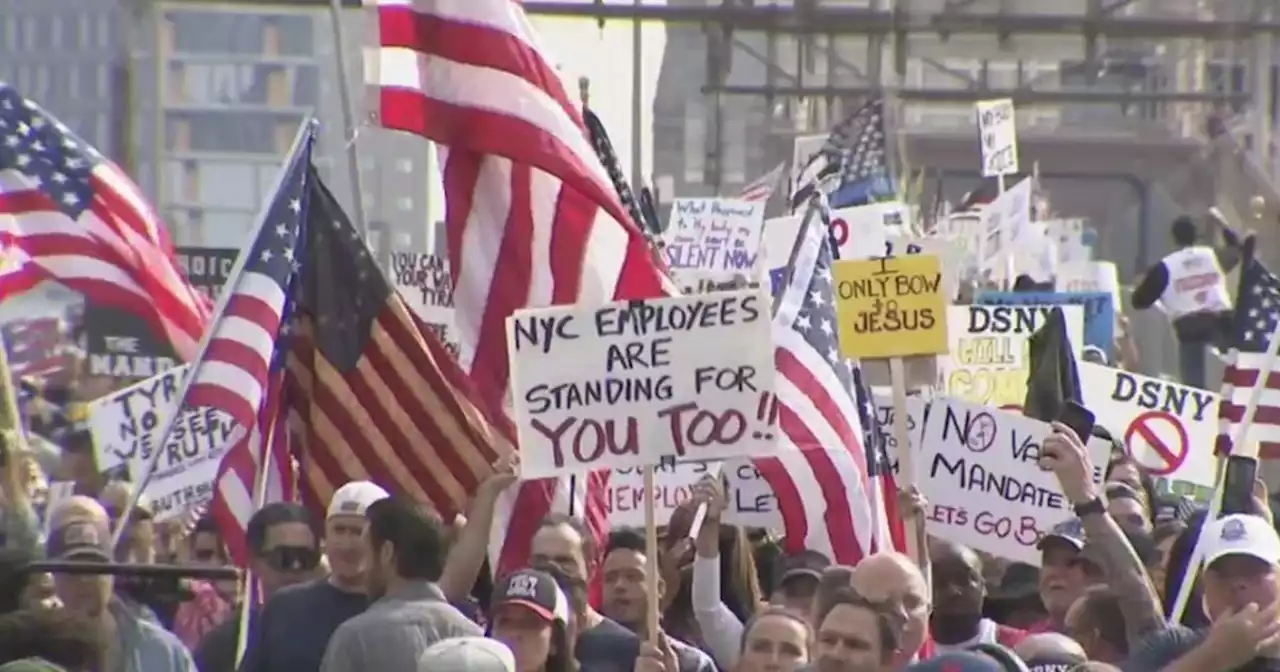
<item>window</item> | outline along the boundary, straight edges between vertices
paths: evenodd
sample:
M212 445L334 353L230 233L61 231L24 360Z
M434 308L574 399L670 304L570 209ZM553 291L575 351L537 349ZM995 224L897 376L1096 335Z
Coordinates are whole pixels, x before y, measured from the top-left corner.
M165 18L171 23L174 53L209 54L262 54L264 45L265 17L239 12L173 10L166 13Z
M48 46L53 50L62 50L64 47L64 32L63 17L55 14L49 16L49 39Z
M308 15L284 15L271 18L278 32L279 46L279 54L286 56L309 56L314 55L316 50L314 40L315 25L312 17ZM327 26L328 17L325 20Z
M104 12L97 15L96 27L97 29L97 47L104 50L112 48L112 42L111 37L113 25L113 15L109 12Z
M257 192L257 178L256 165L242 162L228 162L204 160L199 162L195 178L198 183L197 199L200 203L213 206L240 208L248 210L256 210L260 205Z
M78 100L81 96L81 76L80 67L76 65L68 65L63 68L65 75L65 93L71 100Z
M38 48L38 31L39 33L38 19L33 16L27 16L23 22L23 33L22 44L24 49L29 50L33 50Z
M412 212L414 205L414 200L410 197L401 197L396 200L397 209L403 212Z
M76 44L79 49L88 49L92 44L93 36L93 17L84 12L77 13L76 30Z
M695 97L686 101L684 117L684 182L699 184L705 180L705 168L707 133L706 109L702 97Z
M724 127L721 137L723 142L722 182L730 184L745 183L747 179L746 173L747 165L746 149L748 144L746 119L744 106L725 106L720 117Z
M20 47L17 42L18 38L17 18L10 16L0 16L0 44L0 51L16 52L20 51Z
M248 112L215 112L170 112L166 114L169 120L169 136L167 147L172 150L200 152L240 152L276 156L275 145L275 119L273 115ZM185 145L181 144L179 140L185 141Z

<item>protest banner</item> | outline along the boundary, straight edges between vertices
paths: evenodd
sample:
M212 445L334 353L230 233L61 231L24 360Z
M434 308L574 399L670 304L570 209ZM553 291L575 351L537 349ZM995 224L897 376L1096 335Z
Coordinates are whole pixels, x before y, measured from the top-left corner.
M884 202L866 205L831 210L831 236L841 259L865 259L886 256L885 245L889 236L901 237L909 234L908 224L911 220L912 208L900 202ZM803 214L789 217L771 218L764 223L763 244L767 269L784 268L789 262L790 254L799 235L803 220Z
M931 255L938 258L941 266L942 282L946 297L953 299L957 296L959 279L962 271L964 260L964 253L961 241L940 237L920 237L909 235L889 235L886 240L886 247L883 256L888 257L908 255Z
M945 394L965 401L997 407L1010 406L1021 407L1025 400L1027 379L1029 372L1029 339L1048 318L1055 306L1009 306L972 305L949 307L949 355L940 359L940 370ZM1063 309L1074 353L1079 357L1083 350L1084 308L1066 305Z
M239 253L238 249L226 248L185 246L175 248L175 257L179 267L187 277L192 287L204 294L212 303L216 302L219 293L228 280Z
M673 455L679 462L775 453L777 405L773 392L775 372L768 297L758 289L699 296L671 297L590 307L568 306L521 311L507 320L506 331L523 478L539 478L594 469L656 465L663 456Z
M942 397L933 401L922 432L919 487L930 503L926 526L931 535L1002 557L1039 566L1040 554L1035 547L1041 536L1057 524L1073 517L1071 504L1060 491L1055 475L1042 470L1038 464L1042 442L1051 432L1051 425L1013 413ZM1110 450L1110 443L1092 437L1087 447L1094 469L1094 482L1101 485Z
M983 292L975 298L974 304L1015 306L1032 305L1051 306L1055 305L1068 306L1081 306L1084 311L1084 322L1083 345L1098 348L1110 358L1114 348L1115 310L1111 293L1105 292L1060 293L1056 292Z
M750 272L757 267L764 219L764 203L731 199L709 198L679 198L672 205L669 228L662 234L663 250L669 269L696 269L710 271Z
M1000 177L1017 173L1019 169L1015 109L1012 99L1006 98L983 101L975 101L975 106L980 142L982 173L984 177Z
M402 298L429 330L433 332L451 353L457 356L459 335L456 326L451 273L448 261L442 254L394 251L391 254L391 278L393 286Z
M700 269L672 269L669 275L683 294L687 295L729 291L747 288L759 288L760 282L756 276L741 272L721 271L708 271Z
M833 263L832 270L841 355L852 358L886 358L946 353L947 345L947 297L941 283L940 260L933 255L908 255L874 260L841 260Z
M149 378L172 368L180 363L170 343L164 338L156 334L146 321L138 319L135 313L114 307L89 302L85 307L84 322L88 375L110 377L124 381L133 381Z
M781 530L781 517L771 488L749 459L737 458L721 462L713 461L676 462L665 457L655 468L655 512L658 520L668 520L675 509L691 498L693 487L718 464L725 490L726 508L722 515L723 523L776 530ZM644 524L643 468L623 468L612 470L607 488L607 510L611 526L637 527Z
M1057 292L1066 293L1103 292L1112 295L1112 305L1118 312L1124 304L1121 299L1119 277L1115 262L1099 261L1071 261L1058 263L1055 279L1055 288Z
M1214 450L1217 435L1219 396L1211 392L1088 362L1079 362L1078 367L1084 403L1096 414L1096 423L1107 428L1114 437L1123 441L1128 454L1151 473L1160 492L1169 492L1190 497L1201 503L1207 503L1215 485L1217 466Z
M225 413L211 408L183 410L165 446L156 445L164 416L172 412L190 365L183 365L88 403L88 421L99 469L105 471L123 467L136 476L146 473L157 451L162 452L145 493L151 500L158 518L180 515L190 507L207 501L221 458L239 431Z

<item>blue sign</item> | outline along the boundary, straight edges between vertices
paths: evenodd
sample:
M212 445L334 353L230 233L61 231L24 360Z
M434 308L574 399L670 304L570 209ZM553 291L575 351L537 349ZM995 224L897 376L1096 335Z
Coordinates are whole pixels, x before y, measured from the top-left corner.
M975 303L983 305L1043 305L1082 306L1084 315L1084 332L1085 345L1100 348L1107 356L1110 362L1113 356L1115 313L1112 294L1108 292L984 292L976 298Z

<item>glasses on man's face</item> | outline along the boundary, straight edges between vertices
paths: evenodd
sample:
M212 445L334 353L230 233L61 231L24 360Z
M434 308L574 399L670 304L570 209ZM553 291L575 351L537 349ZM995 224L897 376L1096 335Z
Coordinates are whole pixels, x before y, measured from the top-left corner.
M311 570L318 566L320 557L319 550L306 546L278 546L267 550L264 554L264 559L267 565L276 571L287 572L298 572Z

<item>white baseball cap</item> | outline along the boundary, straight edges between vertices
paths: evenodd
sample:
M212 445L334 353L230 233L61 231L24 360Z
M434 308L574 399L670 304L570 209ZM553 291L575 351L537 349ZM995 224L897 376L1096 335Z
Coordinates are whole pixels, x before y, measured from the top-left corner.
M338 516L352 516L363 517L369 505L379 500L389 497L389 493L381 487L371 481L352 481L341 486L334 494L329 504L326 514L326 519Z
M483 637L460 637L443 640L432 645L424 651L419 659L417 668L419 672L515 672L516 666L513 652L504 644L496 640Z
M1206 566L1221 558L1232 555L1245 555L1253 557L1273 565L1280 564L1280 536L1267 520L1259 516L1244 514L1232 514L1206 524L1202 538L1205 551L1204 556Z

